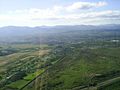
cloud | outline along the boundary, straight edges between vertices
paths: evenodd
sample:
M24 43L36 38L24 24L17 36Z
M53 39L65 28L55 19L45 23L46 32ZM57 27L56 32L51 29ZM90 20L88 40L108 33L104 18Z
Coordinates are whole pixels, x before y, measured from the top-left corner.
M78 10L82 9L80 10L84 9L82 10L89 9L99 7L101 7L107 5L107 3L105 2L99 2L95 3L87 2L76 2L71 5L66 7L68 11Z
M86 9L90 9L95 7L99 7L103 6L107 4L106 2L99 2L95 3L89 2L76 2L71 5L61 6L54 6L53 8L49 8L43 9L33 8L21 10L9 11L9 13L10 15L5 18L9 19L11 17L14 21L14 19L19 20L19 19L21 20L26 18L27 19L35 20L39 19L40 21L40 19L44 20L42 19L56 20L56 18L65 18L63 19L68 18L72 18L83 17L87 15L87 13L81 13L77 15L75 15L79 12L74 10L76 10L80 9L78 10L84 9L82 10ZM74 11L74 13L69 13L69 11Z
M88 23L90 24L96 21L97 22L99 23L99 21L108 23L108 20L112 22L114 19L114 21L117 20L117 22L120 22L120 11L118 10L114 10L98 11L93 11L95 10L90 11L89 9L100 7L107 5L107 3L105 2L99 2L95 3L87 2L77 2L70 5L60 6L53 6L53 8L40 9L38 8L33 8L21 10L9 11L8 14L0 14L0 20L2 23L6 23L7 22L9 24L14 23L15 25L18 24L24 25L22 24L29 25L34 25L32 26L41 25L51 25L70 24L84 24ZM84 10L89 10L86 12L84 12ZM71 12L72 10L72 14Z
M103 2L99 1L101 2L95 2L97 3L91 2L76 2L70 5L61 6L55 5L57 6L54 6L53 10L56 11L60 12L59 11L65 12L63 11L67 11L66 12L80 10L86 10L93 9L99 7L106 6L107 4L107 2Z

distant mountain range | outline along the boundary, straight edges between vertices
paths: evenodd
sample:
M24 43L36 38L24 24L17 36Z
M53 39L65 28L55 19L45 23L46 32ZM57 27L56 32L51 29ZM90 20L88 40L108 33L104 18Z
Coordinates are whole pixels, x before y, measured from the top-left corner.
M48 41L50 42L59 41L63 42L71 38L73 40L77 40L80 38L90 37L88 38L95 36L100 37L104 36L113 35L113 36L115 35L119 36L120 32L120 25L118 24L110 24L108 25L95 25L97 26L89 25L81 25L65 26L49 26L27 27L21 27L13 26L1 27L0 30L0 43L7 42L37 42L39 41L44 42L48 42Z

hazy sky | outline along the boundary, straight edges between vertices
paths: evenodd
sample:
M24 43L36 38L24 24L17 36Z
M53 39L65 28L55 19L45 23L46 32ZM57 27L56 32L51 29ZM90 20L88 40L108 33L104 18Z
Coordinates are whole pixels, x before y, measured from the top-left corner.
M120 24L120 0L0 0L0 26L11 26L9 25L16 26L33 26L50 25L48 26L55 25L71 25L90 24Z

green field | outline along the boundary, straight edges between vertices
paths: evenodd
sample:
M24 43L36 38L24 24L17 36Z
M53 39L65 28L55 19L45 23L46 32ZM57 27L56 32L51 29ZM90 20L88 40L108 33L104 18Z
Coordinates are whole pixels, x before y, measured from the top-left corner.
M9 88L19 89L23 87L23 86L29 82L30 81L23 80L19 80L17 81L12 83L6 86Z
M33 73L29 74L25 77L23 78L26 80L32 80L36 77L41 74L46 70L42 69L40 70L39 70Z

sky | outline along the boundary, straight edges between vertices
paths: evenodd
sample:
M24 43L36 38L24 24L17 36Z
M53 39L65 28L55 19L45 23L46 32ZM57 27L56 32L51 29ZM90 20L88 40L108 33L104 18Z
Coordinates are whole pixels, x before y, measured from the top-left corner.
M120 0L0 0L0 27L7 26L30 26L32 27L37 26L41 26L45 25L46 26L65 25L87 25L92 25L111 24L120 24Z

